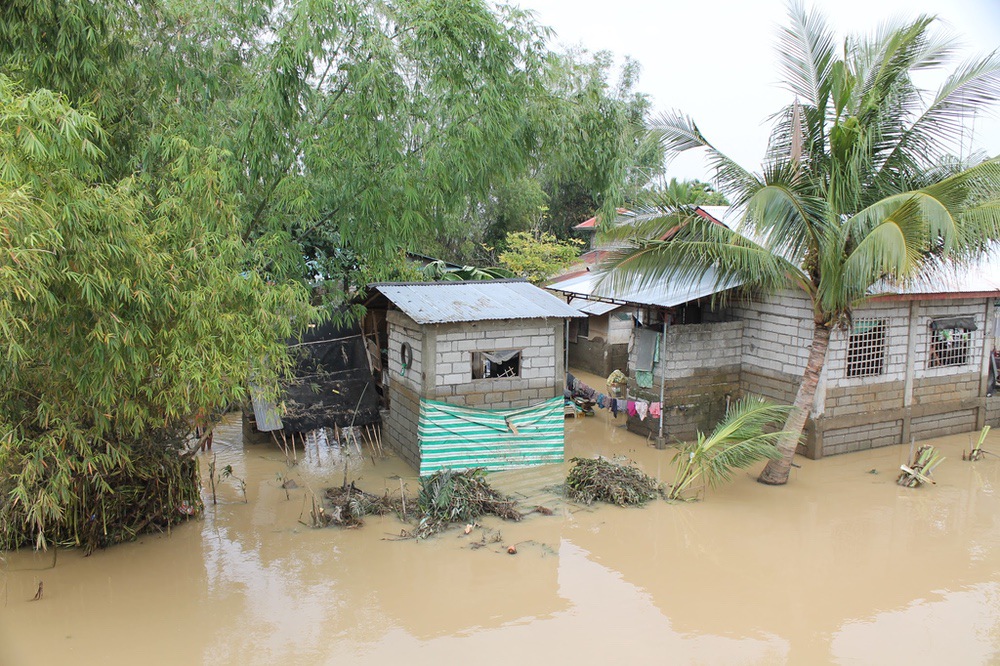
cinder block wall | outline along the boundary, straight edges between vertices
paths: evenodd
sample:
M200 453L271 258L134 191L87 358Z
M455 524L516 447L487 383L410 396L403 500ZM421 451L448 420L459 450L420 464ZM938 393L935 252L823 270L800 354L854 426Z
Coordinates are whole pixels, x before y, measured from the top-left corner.
M731 308L732 315L743 320L741 386L743 393L752 393L779 403L791 404L794 400L796 392L807 362L813 334L812 313L808 300L796 291L787 290L762 300L738 305Z
M389 399L389 410L385 420L386 440L393 450L412 466L419 467L419 453L417 445L417 429L419 414L419 396L423 389L424 375L424 334L421 327L403 313L389 310L387 316L388 372L386 376ZM412 354L412 364L404 370L402 363L401 346L404 342L409 343Z
M846 377L849 330L833 330L826 363L801 451L811 458L866 449L977 429L989 415L986 398L980 395L984 368L984 328L988 307L985 298L917 301L874 301L856 309L853 317L884 319L887 327L884 372L878 376ZM791 291L776 297L731 309L745 321L741 383L742 391L760 394L779 402L792 403L806 363L812 336L812 320L807 300ZM973 316L978 328L970 343L968 362L962 366L928 367L931 333L928 325L932 319L954 316Z
M1000 428L1000 394L995 393L990 397L986 399L984 425L989 425L994 428Z
M663 407L664 435L671 439L688 440L694 438L698 430L709 431L724 414L729 400L737 398L740 387L740 370L743 328L743 322L734 321L705 324L671 326L667 328L665 353L661 347L661 361L654 365L652 388L639 388L632 375L629 384L629 397L659 403L661 378L665 376ZM648 416L644 421L635 416L628 419L628 430L644 435L657 436L660 420ZM634 369L636 360L636 348L633 343L628 366Z
M419 402L422 397L460 405L496 409L526 407L561 394L565 370L563 360L564 320L522 320L447 324L420 326L400 311L388 311L387 316L389 360L388 367L388 388L390 407L385 423L388 444L413 467L419 467L420 457L418 442ZM472 352L504 350L517 348L522 351L520 377L472 380ZM404 370L402 364L401 345L408 342L412 352L412 364Z
M435 364L432 385L428 386L425 396L453 404L494 409L505 409L529 406L561 394L565 370L563 362L564 320L535 320L492 321L460 324L443 324L434 327ZM504 350L521 349L520 377L472 379L472 358L474 352Z
M391 405L385 420L386 441L397 454L412 467L419 469L420 461L420 456L418 444L419 396L416 392L405 386L398 384L390 384Z
M588 337L579 337L569 343L569 366L604 377L608 377L615 368L626 373L628 366L629 343L633 327L631 311L622 308L599 317L590 317Z
M420 326L407 316L399 311L387 311L388 339L388 361L389 385L401 384L413 391L420 392L423 386L424 368L424 334ZM401 348L403 343L408 343L412 352L412 362L409 367L404 370L402 366L402 359Z
M619 369L626 372L628 361L628 343L612 344L601 337L582 338L578 337L577 341L569 343L569 365L605 378L614 370Z

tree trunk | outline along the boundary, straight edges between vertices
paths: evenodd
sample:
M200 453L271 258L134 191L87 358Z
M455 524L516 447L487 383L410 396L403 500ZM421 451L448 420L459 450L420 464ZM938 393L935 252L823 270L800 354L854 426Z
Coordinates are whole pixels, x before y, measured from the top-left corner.
M757 481L767 485L783 485L787 483L793 459L803 432L806 421L811 411L819 378L825 362L831 331L829 327L818 322L814 327L813 341L804 374L798 389L793 409L790 413L783 428L788 433L778 441L777 447L783 456L779 459L769 461Z

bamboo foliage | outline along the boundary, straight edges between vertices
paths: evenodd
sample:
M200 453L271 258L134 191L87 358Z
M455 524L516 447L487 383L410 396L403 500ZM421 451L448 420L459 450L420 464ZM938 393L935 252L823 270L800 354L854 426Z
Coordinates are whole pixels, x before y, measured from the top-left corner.
M143 485L151 470L168 464L188 415L198 408L238 402L251 371L260 383L281 373L285 357L284 339L292 333L292 322L310 317L304 291L294 284L267 282L249 259L233 204L234 193L223 175L224 154L176 141L167 148L167 172L153 192L132 176L113 182L102 180L102 131L95 118L68 105L62 97L45 90L26 92L0 75L0 219L6 221L0 239L0 343L5 352L0 371L0 510L4 515L0 546L46 545L49 540L88 545L115 541L105 533L128 534L142 519L115 527L109 524L120 512L113 500L128 503L136 490L118 484L130 479ZM179 467L168 483L175 483L197 488L197 475ZM100 540L83 526L100 515L103 524ZM176 507L162 507L153 515L177 516Z

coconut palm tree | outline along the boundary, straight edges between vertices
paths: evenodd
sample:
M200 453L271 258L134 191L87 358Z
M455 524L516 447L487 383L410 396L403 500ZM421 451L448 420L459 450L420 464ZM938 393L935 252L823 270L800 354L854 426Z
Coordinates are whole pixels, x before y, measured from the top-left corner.
M824 364L832 328L850 323L852 309L867 298L876 284L906 280L937 260L962 261L984 251L991 240L1000 238L1000 160L994 158L963 165L950 156L961 141L966 120L1000 100L1000 52L958 65L936 93L929 95L914 84L913 73L944 66L957 53L954 43L932 32L933 17L922 16L911 22L886 25L869 37L848 37L839 48L822 16L795 3L789 6L790 25L780 32L779 49L786 86L797 99L776 115L767 155L759 174L746 170L708 142L690 118L678 112L663 113L652 125L670 155L698 147L706 150L720 187L744 214L738 229L732 230L677 208L660 220L622 232L632 242L609 262L612 282L697 278L713 267L721 285L737 280L762 293L796 285L812 303L814 326L810 352L794 405L783 429L789 433L776 444L783 455L768 464L758 480L775 486L786 482ZM658 240L668 228L675 230L666 241Z

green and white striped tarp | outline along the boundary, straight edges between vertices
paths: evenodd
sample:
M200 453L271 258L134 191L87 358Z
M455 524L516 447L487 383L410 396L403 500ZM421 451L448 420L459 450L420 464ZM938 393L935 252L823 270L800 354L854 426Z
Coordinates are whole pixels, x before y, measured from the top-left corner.
M488 410L457 406L437 401L421 399L418 427L418 440L421 458L419 474L424 477L444 468L459 470L481 467L491 471L560 462L564 460L564 423L563 396L558 396L532 407L504 410Z

